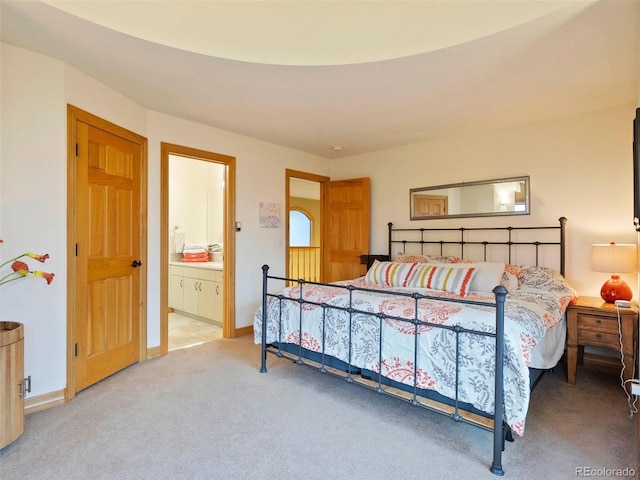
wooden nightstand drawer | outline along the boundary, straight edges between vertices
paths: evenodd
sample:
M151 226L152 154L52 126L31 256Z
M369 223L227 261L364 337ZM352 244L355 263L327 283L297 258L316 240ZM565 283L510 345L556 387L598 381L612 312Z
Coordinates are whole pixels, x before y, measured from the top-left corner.
M619 346L619 338L618 333L606 333L599 331L580 329L578 332L578 344L583 345L603 346L614 347Z
M579 331L583 329L592 330L607 333L611 333L618 334L618 322L612 319L600 316L581 314L578 317L578 325Z

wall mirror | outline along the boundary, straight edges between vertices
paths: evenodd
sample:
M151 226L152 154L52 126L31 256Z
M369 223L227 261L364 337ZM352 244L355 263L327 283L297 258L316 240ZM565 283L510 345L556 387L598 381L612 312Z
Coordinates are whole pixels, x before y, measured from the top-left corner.
M529 204L529 176L507 178L427 187L410 189L410 220L416 220L469 217L515 215L526 215L530 213Z

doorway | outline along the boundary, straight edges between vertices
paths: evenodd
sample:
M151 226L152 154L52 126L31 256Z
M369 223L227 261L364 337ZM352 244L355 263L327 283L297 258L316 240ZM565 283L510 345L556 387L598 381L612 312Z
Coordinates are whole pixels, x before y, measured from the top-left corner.
M218 337L231 338L235 337L235 294L233 282L235 265L235 157L164 143L162 143L161 164L161 232L161 308L160 353L164 355L169 351L170 314L180 336L185 334L184 328L192 328L185 338L172 343L173 348L184 341L196 343ZM214 325L220 326L222 330L215 331Z
M286 269L288 278L302 279L314 282L321 282L323 278L322 266L323 252L322 244L323 232L323 197L325 185L330 181L328 177L292 170L286 170L286 210L287 214L286 229Z

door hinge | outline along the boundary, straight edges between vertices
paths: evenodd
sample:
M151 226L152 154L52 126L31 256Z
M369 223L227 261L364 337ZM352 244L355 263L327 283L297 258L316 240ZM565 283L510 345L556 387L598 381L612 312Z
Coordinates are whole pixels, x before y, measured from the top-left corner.
M77 243L76 242L75 249L75 256L77 257L78 255L79 247Z
M74 352L76 357L78 357L79 353L79 344L77 343L75 343L75 352Z
M78 156L79 156L79 143L76 143L75 146L75 155Z

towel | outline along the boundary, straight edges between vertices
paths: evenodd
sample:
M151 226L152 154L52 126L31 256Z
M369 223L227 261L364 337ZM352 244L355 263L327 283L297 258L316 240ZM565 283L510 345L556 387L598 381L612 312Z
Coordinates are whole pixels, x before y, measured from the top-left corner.
M184 245L184 250L189 250L202 249L206 251L207 251L208 247L208 245L204 243L192 243L186 242Z
M183 253L183 258L192 259L199 259L203 258L207 259L209 258L209 254L205 252L203 253Z
M183 252L184 247L185 243L185 234L183 230L182 230L181 230L178 226L174 227L174 252L179 253Z
M183 254L197 254L208 253L207 249L199 248L197 249L185 249L183 250Z
M209 257L208 253L200 253L194 254L184 253L183 256L182 261L185 262L207 262L209 261Z

